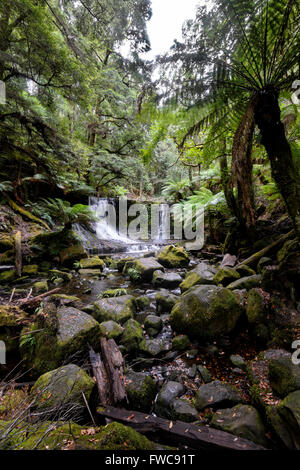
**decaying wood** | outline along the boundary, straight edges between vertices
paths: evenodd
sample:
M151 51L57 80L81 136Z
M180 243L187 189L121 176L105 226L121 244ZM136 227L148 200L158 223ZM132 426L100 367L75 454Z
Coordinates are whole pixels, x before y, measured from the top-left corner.
M120 403L124 403L124 401L127 401L127 397L125 387L125 383L123 367L124 363L123 357L116 344L114 340L112 339L107 340L106 338L101 338L101 349L109 381L112 399L112 403L116 404Z
M19 299L17 304L24 308L32 308L36 306L40 303L42 299L48 296L58 292L62 289L60 288L56 288L49 291L32 298L29 298L28 296L24 299Z
M261 250L251 256L245 260L240 263L239 263L237 267L239 267L243 265L247 265L249 266L254 264L258 262L260 258L264 256L275 248L276 248L282 244L287 240L292 237L295 233L293 229L291 231L281 237L280 238Z
M126 410L109 406L102 408L98 408L97 413L99 416L111 419L133 428L143 434L161 436L166 442L173 443L178 443L194 449L201 450L265 450L263 447L256 444L251 441L238 437L226 432L214 429L210 427L192 424L179 421L172 421L156 417L139 412Z
M15 253L16 251L15 260L15 264L18 276L21 277L22 273L22 256L21 237L21 231L17 231L14 236L15 246Z
M90 358L91 367L92 365L93 374L96 380L100 401L102 404L106 404L110 403L110 389L107 375L106 370L101 357L100 353L96 353L90 346L89 352Z
M123 368L124 362L122 355L113 339L108 340L105 338L101 338L101 353L95 353L94 351L90 346L90 360L95 378L96 380L101 404L106 405L116 405L121 404L127 401Z

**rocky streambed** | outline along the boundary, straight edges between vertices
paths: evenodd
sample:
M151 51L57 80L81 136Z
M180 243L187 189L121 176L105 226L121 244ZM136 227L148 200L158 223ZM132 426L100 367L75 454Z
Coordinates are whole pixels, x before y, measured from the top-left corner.
M99 403L88 353L90 347L98 351L101 337L115 340L125 360L124 378L128 400L124 405L128 410L138 411L162 418L216 428L269 448L300 448L300 368L292 363L291 344L298 334L298 315L270 289L276 260L262 257L252 266L238 263L236 257L220 254L217 249L206 256L200 252L193 258L181 248L169 245L154 255L80 258L67 267L54 262L24 266L21 279L11 274L9 269L3 270L0 315L0 339L6 343L8 364L0 369L3 382L32 382L25 390L11 383L13 390L22 398L21 403L31 401L29 427L35 424L72 420L79 440L66 436L61 440L55 429L51 431L55 444L42 438L40 446L57 447L89 446L83 436L92 434L91 448L124 448L153 448L167 443L154 443L132 431L131 439L124 438L123 425L112 423L116 428L109 438L91 420ZM0 400L0 427L6 446L15 447L15 437L5 432L10 425L11 391L4 387ZM37 308L21 302L29 294L37 296L56 288L60 290L42 299ZM16 377L5 378L20 359ZM27 449L33 445L22 438L18 445ZM31 432L37 441L41 431L39 427Z

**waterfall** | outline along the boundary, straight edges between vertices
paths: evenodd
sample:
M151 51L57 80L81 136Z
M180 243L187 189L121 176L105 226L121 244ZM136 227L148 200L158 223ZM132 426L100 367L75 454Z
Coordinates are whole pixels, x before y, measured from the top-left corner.
M156 241L165 241L169 239L170 239L170 221L169 217L170 213L169 206L168 204L160 204L159 206L158 221L158 233L156 237L155 238Z

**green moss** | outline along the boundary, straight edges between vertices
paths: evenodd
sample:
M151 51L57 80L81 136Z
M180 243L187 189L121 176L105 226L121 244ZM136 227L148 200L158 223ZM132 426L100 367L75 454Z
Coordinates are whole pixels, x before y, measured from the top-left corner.
M60 260L62 265L68 267L72 267L75 262L79 261L85 257L83 256L87 256L87 255L84 249L81 245L73 245L60 251L59 256L60 256Z
M12 236L8 234L2 233L0 233L0 253L7 252L5 251L12 250L14 247L14 241Z
M22 270L22 274L25 275L33 276L37 274L38 270L38 265L25 265L27 266L23 266Z
M1 272L0 275L0 283L4 284L12 282L16 277L16 272L13 268L13 270L9 270Z
M246 314L248 319L249 324L255 324L264 323L266 320L266 301L260 290L256 288L252 288L248 293L247 300Z
M300 389L300 368L292 363L291 358L280 358L278 359L270 360L269 363L268 375L272 389L281 397L285 397L290 393Z
M45 280L43 281L39 281L34 283L33 286L33 292L36 294L41 294L48 291L49 290L47 281Z
M166 268L173 268L188 267L190 260L189 256L185 250L181 247L177 247L170 245L161 250L157 257L158 261Z
M49 278L53 283L56 279L60 279L59 278L66 282L71 281L73 276L69 273L64 271L56 270L49 270Z
M143 339L143 331L139 323L133 319L129 319L124 325L124 330L122 338L122 344L126 349L127 352L132 352L138 350Z
M104 261L97 256L90 258L85 258L80 260L79 265L80 263L80 268L85 269L100 269L102 272L105 267L105 265Z
M190 344L190 340L187 335L179 335L175 337L174 337L172 341L172 348L177 351L182 351L186 350L189 346Z
M234 269L229 267L225 267L220 269L214 277L214 281L216 284L220 284L225 286L236 280L240 279L240 274Z
M143 373L130 372L126 377L126 392L129 400L129 404L134 410L138 410L144 412L149 412L156 395L156 385L154 380L149 376Z
M127 290L125 289L119 288L121 289L111 289L107 290L102 293L102 298L117 297L124 295L127 295Z

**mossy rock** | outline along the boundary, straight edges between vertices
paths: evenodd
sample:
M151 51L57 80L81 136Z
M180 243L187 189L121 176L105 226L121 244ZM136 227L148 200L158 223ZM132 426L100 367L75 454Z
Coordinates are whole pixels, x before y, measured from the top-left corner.
M185 292L196 285L206 285L215 284L214 277L218 271L214 267L206 263L201 262L189 273L185 279L180 285L181 291Z
M278 406L271 406L267 408L267 414L269 421L277 435L284 445L286 447L291 450L300 450L300 391L291 392Z
M124 267L127 262L131 262L134 261L135 258L131 257L127 257L125 258L124 258L116 260L116 262L117 270L121 273L123 271Z
M164 271L163 265L159 264L156 259L152 257L147 257L149 258L144 258L136 259L133 261L126 262L123 271L123 275L128 275L132 282L151 282L153 277L154 272L159 270Z
M3 253L9 250L13 250L14 246L14 241L13 236L4 233L0 233L0 253Z
M253 406L240 404L232 408L220 410L215 413L210 424L214 427L223 431L228 432L242 438L252 441L261 446L267 446L268 442L266 438L266 431L261 418L257 410Z
M64 271L56 270L49 270L49 279L53 282L58 279L62 279L64 282L68 282L72 280L73 277L72 274Z
M87 255L84 249L81 245L74 245L67 248L66 248L59 253L60 259L62 265L68 267L73 267L74 263L83 259Z
M71 407L74 407L74 414L81 415L85 407L85 402L82 394L83 392L88 402L95 384L94 380L81 368L74 364L68 364L57 369L46 373L39 377L35 383L31 391L31 395L34 401L33 408L38 412L42 412L51 415L57 416L60 409L67 414L69 408L71 414Z
M97 256L93 256L95 257L88 258L84 258L80 260L79 265L80 263L80 268L85 269L100 269L102 272L105 267L105 265L104 261Z
M80 244L80 240L77 235L73 230L69 230L63 229L64 230L49 232L43 232L31 238L29 242L30 247L37 257L44 261L52 261L54 257L59 256L64 249L68 249L73 247L78 246L84 251ZM76 261L88 255L84 252L81 258L77 258Z
M246 265L241 265L236 267L235 266L235 270L240 276L241 277L246 277L258 274L253 269Z
M237 296L226 288L209 285L207 286L204 285L200 286L195 286L184 294L180 298L173 308L170 317L170 322L173 332L187 334L190 338L194 338L200 340L207 340L219 337L221 335L228 334L234 330L242 313L242 309Z
M133 302L135 306L136 311L143 311L148 308L150 307L150 299L146 296L138 296L140 297L135 297L133 300Z
M12 282L17 276L16 270L14 269L9 270L0 272L0 284L6 284Z
M176 399L172 402L171 407L171 419L175 420L179 420L183 422L191 423L196 421L199 420L199 416L198 411L186 400L180 399Z
M127 290L122 288L118 288L120 289L109 289L103 292L102 294L102 298L119 297L124 295L128 295L127 292Z
M200 411L208 407L219 408L223 408L243 402L243 398L240 393L236 387L228 383L224 383L216 380L201 386L196 393L195 404L196 409Z
M155 412L158 416L163 417L169 419L172 417L172 403L176 398L181 396L185 393L186 389L184 385L179 382L169 381L164 384L159 393L155 405Z
M22 267L22 274L24 275L33 276L37 274L38 272L38 265L34 264L36 265L26 265Z
M8 352L16 351L18 348L18 337L22 329L27 323L29 321L29 317L26 313L16 306L0 305L0 341L4 341L6 350Z
M150 441L144 436L140 434L131 428L115 422L96 428L81 426L71 421L67 423L59 422L48 421L35 425L31 424L25 425L15 425L12 431L6 441L6 449L15 450L91 450L113 451L128 450L154 450L158 448L157 444ZM0 421L0 432L5 433L5 430L11 427L12 421Z
M129 402L129 407L134 410L141 411L146 413L150 411L154 400L156 395L156 384L154 380L148 375L144 373L140 372L132 372L127 373L125 381L126 385L126 391Z
M150 336L154 336L160 332L163 326L163 323L161 318L157 316L153 315L149 315L145 318L144 325L144 326L146 330Z
M269 360L268 375L272 389L281 397L284 397L293 392L300 389L300 367L293 364L291 358L280 358L276 359Z
M227 288L231 290L235 290L240 289L238 290L244 289L249 290L256 287L259 287L261 283L262 277L261 275L254 275L250 276L244 277L233 282L228 285Z
M49 289L48 284L46 280L42 280L44 281L38 281L34 283L32 287L33 291L33 293L37 295L37 294L41 294L47 292Z
M131 318L131 319L127 320L124 325L124 329L121 342L125 349L129 353L134 352L139 350L140 345L144 338L142 326L138 322Z
M105 337L109 339L112 339L119 340L123 333L123 329L119 324L114 321L110 320L111 321L102 322L100 325L102 330Z
M241 278L240 274L234 269L229 267L225 267L220 269L219 270L214 277L214 280L215 284L220 285L226 286L232 282Z
M172 309L178 300L178 296L175 295L166 290L161 290L156 294L155 298L156 302L156 306L158 314L167 313L171 312Z
M190 258L187 252L181 247L177 247L170 245L160 251L157 257L158 262L163 266L167 268L183 268L188 267L190 262Z
M247 299L246 313L249 324L258 324L263 323L267 321L267 314L266 310L267 304L266 298L263 294L261 290L262 289L254 288L248 292Z
M139 346L139 350L145 354L151 357L156 357L160 356L164 353L169 350L169 346L164 339L156 338L154 339L144 339L140 342Z
M186 335L177 335L179 336L175 336L172 341L172 349L174 349L176 351L183 351L187 349L190 345L190 340L188 336Z
M94 303L94 311L93 315L96 320L100 323L111 320L115 321L122 324L126 322L128 319L132 318L135 312L134 298L129 295L123 295L119 297L113 297L100 299Z

